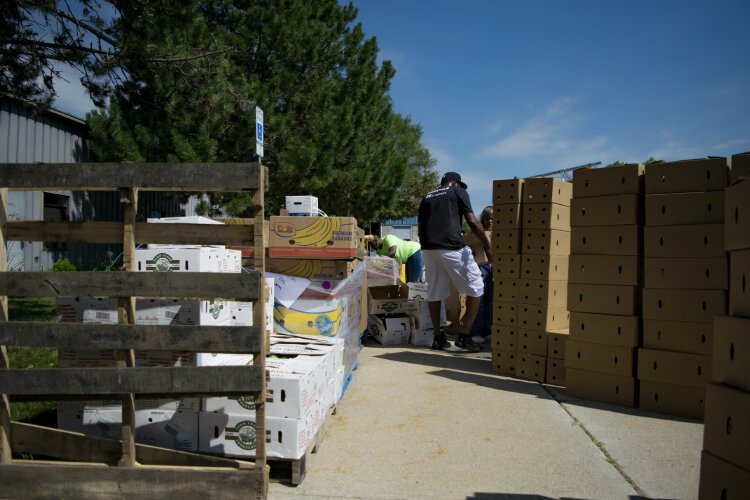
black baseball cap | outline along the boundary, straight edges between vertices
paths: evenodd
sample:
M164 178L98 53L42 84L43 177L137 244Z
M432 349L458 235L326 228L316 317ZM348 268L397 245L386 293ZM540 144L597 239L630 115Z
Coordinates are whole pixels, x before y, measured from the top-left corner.
M443 175L441 181L441 185L447 181L456 181L462 188L467 189L467 184L461 181L461 175L455 172L448 172Z

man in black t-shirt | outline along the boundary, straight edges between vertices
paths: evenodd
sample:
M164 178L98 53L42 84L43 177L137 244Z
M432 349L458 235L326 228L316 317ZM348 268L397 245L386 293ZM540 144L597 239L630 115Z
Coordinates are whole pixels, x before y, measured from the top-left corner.
M440 316L441 302L450 296L450 281L460 293L466 294L466 310L464 318L464 326L467 330L458 336L455 346L471 350L478 350L482 348L472 341L468 331L474 322L484 290L482 275L474 259L471 250L464 243L462 231L462 218L465 219L472 231L483 245L487 257L491 261L491 246L482 226L473 212L465 184L458 173L448 172L442 178L440 187L423 198L419 207L418 226L428 286L427 300L435 336L432 349L444 349L451 346L440 329Z

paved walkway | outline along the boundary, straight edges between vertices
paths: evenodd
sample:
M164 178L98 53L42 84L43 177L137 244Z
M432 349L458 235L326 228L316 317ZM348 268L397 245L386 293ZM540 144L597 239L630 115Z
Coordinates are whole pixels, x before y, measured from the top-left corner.
M388 348L375 345L362 350L360 366L337 414L333 416L319 452L310 456L305 482L297 487L272 483L268 498L459 499L571 499L696 498L703 430L703 423L566 397L562 389L490 374L489 353L467 354L435 352L424 348L404 347Z

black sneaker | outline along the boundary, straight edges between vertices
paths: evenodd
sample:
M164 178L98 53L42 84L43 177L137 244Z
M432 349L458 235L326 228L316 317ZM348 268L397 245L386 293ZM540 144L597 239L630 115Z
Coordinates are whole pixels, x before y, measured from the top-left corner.
M455 343L456 347L462 348L471 351L477 352L482 350L482 346L472 341L472 339L467 335L459 335L459 336Z
M443 350L451 347L451 343L447 340L444 334L437 336L433 339L432 348L434 350Z

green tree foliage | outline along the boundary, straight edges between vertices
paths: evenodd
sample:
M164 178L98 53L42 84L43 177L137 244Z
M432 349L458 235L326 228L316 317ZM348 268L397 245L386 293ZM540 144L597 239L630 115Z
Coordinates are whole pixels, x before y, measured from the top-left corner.
M73 272L77 270L74 264L67 258L63 258L55 261L52 266L51 271L56 272Z
M313 194L319 197L321 208L330 214L352 215L362 220L413 215L421 197L438 183L433 160L421 141L421 127L395 112L388 92L395 70L389 61L377 62L378 45L356 21L357 9L334 0L272 0L238 1L220 0L79 2L80 9L69 10L66 2L36 0L25 10L16 11L20 19L44 15L50 32L57 33L60 43L72 48L66 54L49 53L42 66L51 60L68 60L84 71L84 82L100 103L108 96L107 106L88 116L93 136L92 150L100 161L247 162L254 158L255 105L265 109L265 164L269 166L270 184L266 209L277 214L287 195ZM249 215L249 196L211 193L202 208L205 214ZM33 42L34 32L23 35ZM34 45L18 45L26 50Z

